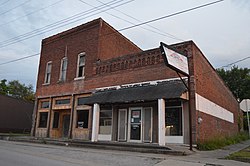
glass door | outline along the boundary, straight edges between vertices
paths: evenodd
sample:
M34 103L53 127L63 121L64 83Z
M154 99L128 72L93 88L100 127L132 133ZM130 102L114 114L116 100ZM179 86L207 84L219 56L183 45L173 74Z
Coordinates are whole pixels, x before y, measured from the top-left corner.
M142 109L140 108L130 108L129 117L129 140L132 141L137 142L141 142L142 138L141 140L142 130L142 118L141 113L142 115Z

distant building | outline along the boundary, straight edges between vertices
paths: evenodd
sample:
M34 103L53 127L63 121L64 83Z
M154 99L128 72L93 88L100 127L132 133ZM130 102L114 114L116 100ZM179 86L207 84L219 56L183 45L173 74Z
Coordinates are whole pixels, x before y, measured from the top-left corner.
M239 104L207 59L193 41L189 41L171 45L175 49L188 55L189 67L191 78L191 98L188 98L188 91L176 72L166 66L160 48L143 51L100 18L87 23L50 37L43 39L40 60L36 93L36 107L34 129L35 137L67 138L96 141L114 141L148 143L156 143L163 146L167 143L189 143L192 133L193 142L208 140L217 136L227 136L237 134L238 128ZM191 120L189 117L188 101L191 100ZM192 126L188 126L190 119ZM190 127L193 128L190 134Z
M26 133L30 132L32 124L32 114L34 106L34 104L23 100L14 98L10 96L2 95L0 93L0 133Z

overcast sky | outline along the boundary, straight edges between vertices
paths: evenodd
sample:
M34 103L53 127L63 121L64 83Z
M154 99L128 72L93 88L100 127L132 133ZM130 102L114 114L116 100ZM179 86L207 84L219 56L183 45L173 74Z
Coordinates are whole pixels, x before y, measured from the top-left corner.
M52 35L92 20L101 17L112 26L118 30L129 26L171 14L194 7L208 3L213 2L213 0L118 0L45 0L41 1L33 0L0 0L0 64L12 60L35 54L40 53L41 40ZM225 1L209 6L171 17L154 22L150 24L120 32L144 50L159 47L160 41L170 44L176 43L187 40L193 40L215 68L223 66L246 57L250 56L250 0L225 0ZM9 81L16 79L23 83L28 84L36 85L37 73L39 59L39 55L24 60L3 65L0 65L0 80L5 79ZM240 67L246 67L250 68L250 58L246 60L236 64ZM101 3L108 3L110 6L105 6Z

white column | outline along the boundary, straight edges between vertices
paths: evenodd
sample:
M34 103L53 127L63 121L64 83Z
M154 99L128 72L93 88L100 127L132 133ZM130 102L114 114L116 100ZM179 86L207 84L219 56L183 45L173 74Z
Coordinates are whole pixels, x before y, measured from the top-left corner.
M93 109L93 114L92 129L92 136L91 141L93 142L97 142L98 138L99 126L99 120L100 112L100 108L99 104L95 103Z
M163 99L158 99L158 142L160 146L165 146L165 100Z

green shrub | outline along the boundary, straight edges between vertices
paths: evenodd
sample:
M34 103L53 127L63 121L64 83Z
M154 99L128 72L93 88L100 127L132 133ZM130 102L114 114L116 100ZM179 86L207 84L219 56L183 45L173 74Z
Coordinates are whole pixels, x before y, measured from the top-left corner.
M208 140L201 143L199 143L197 144L197 148L200 150L212 150L219 149L226 146L238 143L242 141L244 141L248 139L249 139L248 133L244 132L240 133L234 136L230 137L217 137L213 139Z

